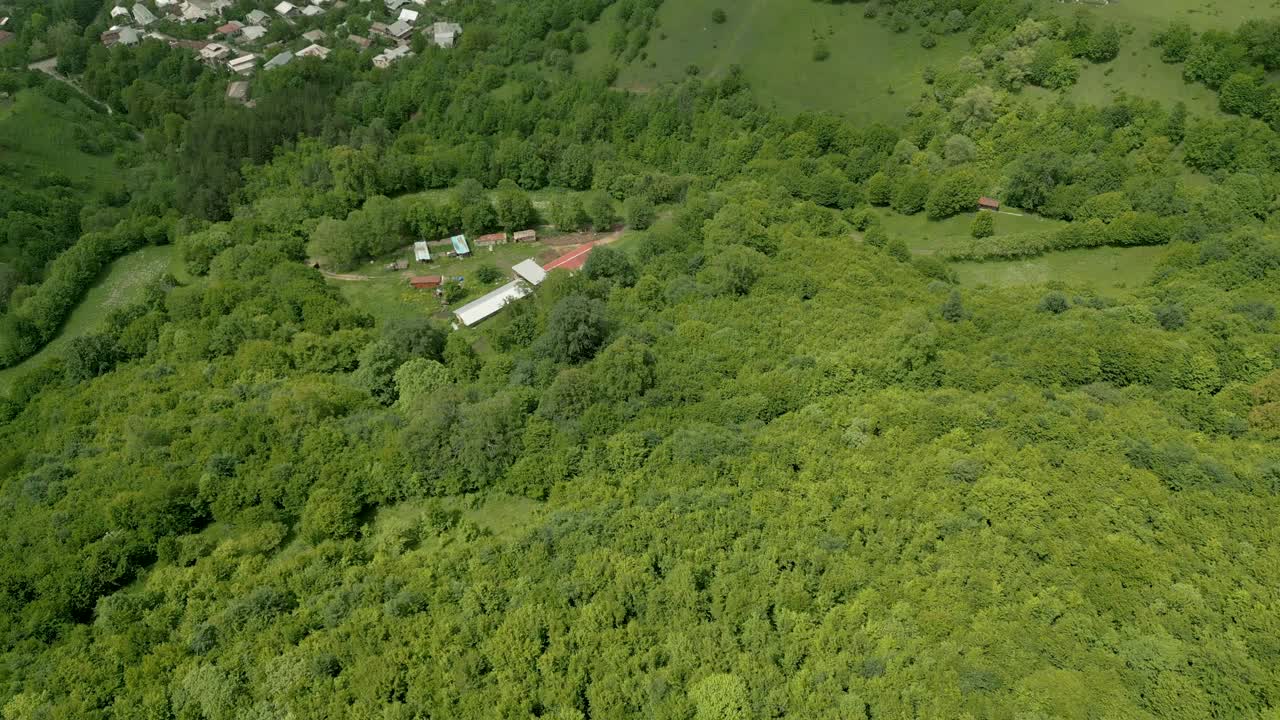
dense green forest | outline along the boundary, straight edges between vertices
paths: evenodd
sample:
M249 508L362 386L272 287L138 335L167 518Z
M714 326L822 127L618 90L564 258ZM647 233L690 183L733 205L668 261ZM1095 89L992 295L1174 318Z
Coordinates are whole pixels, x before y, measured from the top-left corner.
M13 65L31 59L50 24L73 28L61 42L84 47L78 82L114 113L92 108L61 82L17 69L0 75L10 95L55 103L95 125L113 182L39 172L41 159L4 168L0 243L28 264L1 272L0 365L14 366L46 344L108 261L145 245L176 244L183 272L164 276L49 363L23 368L0 403L0 718L41 718L920 718L1275 718L1280 711L1280 454L1280 238L1276 238L1277 96L1267 85L1274 20L1199 35L1170 18L1161 53L1221 95L1223 115L1203 116L1137 96L1089 107L1058 96L1085 64L1112 62L1128 35L1099 13L993 0L859 3L852 20L965 38L973 52L931 73L902 125L857 125L834 113L781 114L733 68L630 94L612 87L619 65L584 62L603 22L613 63L639 61L658 25L655 1L454 2L465 31L456 49L427 48L385 72L350 50L255 76L253 109L225 102L226 74L158 41L106 50L92 41L106 20L100 3L16 3ZM621 243L595 248L581 272L554 271L532 295L475 328L354 303L308 261L347 271L419 240L553 223L561 230L614 227L627 225ZM1167 246L1143 284L1112 293L1061 283L1014 287L959 285L950 260L991 261L1099 246ZM881 220L887 213L936 221L973 216L971 238L919 255ZM972 212L981 194L1053 223L1053 231L1008 233L1005 215ZM355 1L325 20L331 30L377 7Z

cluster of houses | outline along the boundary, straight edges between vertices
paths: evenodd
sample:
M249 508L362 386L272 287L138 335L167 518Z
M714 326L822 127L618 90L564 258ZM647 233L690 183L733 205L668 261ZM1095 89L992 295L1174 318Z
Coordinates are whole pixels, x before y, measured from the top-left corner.
M276 53L257 51L256 44L266 38L271 22L295 23L297 19L321 16L330 8L345 8L345 0L282 0L269 11L255 9L236 19L227 19L205 41L180 40L147 28L163 19L180 23L219 21L232 4L231 0L153 0L155 10L140 1L130 5L123 2L110 10L113 27L100 35L103 46L134 45L149 37L195 51L207 64L224 66L232 73L247 77L259 69L269 70L285 66L298 57L326 58L332 51L322 43L329 38L323 30L312 30L301 35L311 44L300 50L279 49ZM421 27L419 22L425 11L407 5L425 6L429 0L384 0L391 22L372 22L368 38L351 33L344 39L363 51L373 46L376 37L392 44L373 58L372 63L376 68L386 68L412 54L411 43L413 32L420 32L440 48L452 48L463 31L458 23L440 21ZM228 99L249 103L246 96L240 97L243 86L234 81L228 89Z

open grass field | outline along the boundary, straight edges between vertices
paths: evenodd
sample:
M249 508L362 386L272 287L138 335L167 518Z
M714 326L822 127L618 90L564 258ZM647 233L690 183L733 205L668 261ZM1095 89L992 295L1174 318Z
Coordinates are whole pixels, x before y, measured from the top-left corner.
M951 267L956 271L962 285L970 287L983 286L1018 286L1037 285L1055 281L1072 286L1088 286L1100 291L1112 291L1136 287L1144 282L1168 250L1165 246L1152 247L1079 249L1051 253L1035 258L1011 261L954 263Z
M975 213L967 213L939 221L929 220L923 213L909 216L900 214L887 209L877 210L882 226L891 238L901 238L915 254L933 254L951 247L963 246L971 242L970 229ZM1064 222L1031 215L1016 215L1003 212L996 215L996 234L1010 234L1055 229L1065 226ZM1021 212L1011 208L1014 213Z
M760 99L790 113L811 110L834 111L861 122L896 122L903 119L910 102L927 89L920 76L925 66L947 67L968 50L966 39L956 36L941 38L937 47L927 50L919 46L920 28L896 35L875 21L862 18L863 4L835 4L789 0L748 0L734 4L718 0L670 0L661 5L658 24L643 57L621 69L617 85L626 89L643 90L684 77L688 67L696 66L702 76L719 76L735 65L740 66ZM607 60L608 35L617 25L612 15L607 14L593 29L590 51L579 60L579 68L588 73ZM813 48L820 39L830 50L830 58L820 63L813 59ZM727 22L718 25L711 20L712 10L718 7L727 11Z
M70 315L60 333L39 352L16 366L0 371L0 388L6 387L13 378L57 356L71 339L95 331L110 312L136 301L145 285L167 272L178 276L179 257L175 246L158 246L138 250L115 261L107 268Z
M1114 61L1103 65L1085 64L1078 83L1067 91L1067 96L1079 102L1099 105L1109 103L1120 93L1157 100L1168 105L1183 100L1192 114L1216 114L1218 110L1216 94L1200 85L1188 84L1183 81L1181 65L1169 65L1161 61L1159 51L1149 45L1153 36L1175 21L1184 20L1196 30L1233 30L1247 19L1271 17L1280 12L1280 3L1272 0L1120 0L1102 5L1045 0L1054 10L1068 15L1083 10L1091 14L1097 22L1115 22L1133 31L1123 39L1120 56Z
M1051 5L1064 12L1074 12L1080 8L1086 8L1100 18L1130 24L1141 33L1149 33L1163 27L1176 20L1185 20L1197 31L1213 29L1233 29L1245 20L1272 16L1280 11L1280 5L1273 0L1114 0L1105 4L1089 4L1078 2L1061 2L1057 0L1041 0L1047 5Z
M36 91L22 90L6 103L0 105L0 172L21 180L30 180L49 172L58 172L87 187L102 189L113 187L119 180L119 173L110 156L96 156L79 151L75 135L75 126L84 124L93 111L60 103Z

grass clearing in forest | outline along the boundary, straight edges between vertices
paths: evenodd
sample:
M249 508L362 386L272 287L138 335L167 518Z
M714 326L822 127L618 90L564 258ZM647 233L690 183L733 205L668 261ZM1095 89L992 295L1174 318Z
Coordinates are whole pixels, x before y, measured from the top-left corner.
M976 213L967 213L942 220L929 220L923 213L907 216L885 209L877 211L882 226L890 238L901 238L915 254L933 254L951 247L967 246L971 241L970 228ZM1022 213L1015 209L996 214L995 225L997 234L1011 234L1038 231L1055 230L1068 225L1064 222Z
M181 264L175 245L142 248L119 259L109 265L71 313L59 334L37 353L11 368L0 370L0 387L5 387L16 377L58 355L71 339L94 332L111 311L126 306L140 298L143 288L166 273L180 274L174 270Z
M74 182L98 189L108 189L118 185L120 173L111 156L97 156L79 151L75 131L78 124L83 124L83 115L93 111L86 109L78 109L56 101L37 91L27 89L17 93L7 106L0 106L0 172L12 173L18 178L30 182L49 172L61 172Z
M1120 248L1114 247L1079 249L1048 253L1039 257L1008 261L952 263L952 267L959 277L961 284L966 287L993 286L1025 286L1059 282L1072 286L1090 286L1097 290L1110 291L1135 288L1146 282L1152 271L1169 250L1166 246Z
M637 60L622 67L617 83L622 89L645 90L662 83L682 80L690 66L696 66L701 77L721 77L734 65L740 66L759 99L786 112L821 110L839 113L861 123L904 121L908 105L927 89L921 74L927 65L945 69L969 49L964 36L941 36L936 47L926 50L919 45L922 31L918 26L897 35L875 20L863 18L864 4L751 0L732 4L719 0L671 0L662 4L648 45ZM579 69L595 73L608 59L609 35L617 28L617 18L608 13L591 29L591 50L579 59ZM723 24L714 23L710 17L715 8L723 8L728 16ZM819 42L827 48L830 57L820 62L813 58Z

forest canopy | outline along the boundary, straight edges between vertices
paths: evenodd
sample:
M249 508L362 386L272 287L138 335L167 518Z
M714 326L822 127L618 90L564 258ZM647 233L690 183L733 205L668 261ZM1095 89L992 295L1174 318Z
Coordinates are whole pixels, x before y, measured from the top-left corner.
M1005 2L858 2L848 21L920 27L970 43L960 64L938 70L902 125L857 125L833 113L776 111L734 67L633 93L613 88L609 63L642 62L649 36L664 32L656 1L515 2L455 2L464 39L379 70L353 49L260 74L252 109L224 100L227 74L159 41L106 49L93 42L106 11L94 3L18 4L16 52L28 53L51 21L76 27L62 42L86 45L79 83L110 115L52 78L5 70L12 91L51 98L111 130L123 183L114 192L52 174L33 186L4 175L3 240L33 258L9 287L0 333L0 365L17 367L0 407L0 718L774 718L1268 718L1280 709L1278 494L1280 490L1280 238L1274 233L1278 136L1266 112L1207 115L1127 95L1099 107L1025 89L1069 86L1083 63L1109 63L1131 39L1112 23ZM528 228L605 238L578 271L555 270L526 296L476 327L453 327L449 313L402 312L334 278L426 240ZM955 265L1105 247L1162 249L1135 285L959 283ZM155 245L173 245L178 262L94 327L32 363L112 259ZM1229 33L1161 32L1160 54L1208 86L1218 53L1236 60L1217 88L1222 98L1247 89L1233 74L1271 68L1264 22ZM905 223L958 223L964 237L932 253L914 250ZM440 287L443 302L474 297L508 278L488 259L472 280ZM1044 229L1009 233L1010 216L976 210L978 197L996 198ZM728 7L699 21L731 25L743 11ZM330 30L377 6L353 1Z

